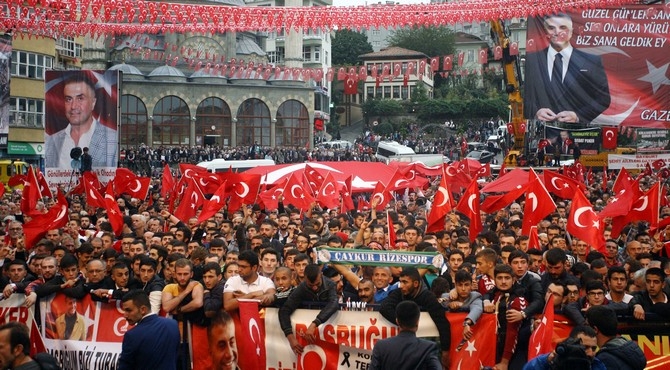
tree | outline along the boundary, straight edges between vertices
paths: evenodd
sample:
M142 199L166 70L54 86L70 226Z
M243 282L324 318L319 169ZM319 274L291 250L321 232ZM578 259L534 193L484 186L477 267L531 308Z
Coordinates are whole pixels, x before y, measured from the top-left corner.
M332 55L332 66L341 66L360 65L361 61L358 59L359 55L373 52L372 45L368 42L367 35L354 31L344 29L342 30L338 30L333 38L331 47Z
M430 57L449 55L455 53L455 37L454 32L445 26L435 27L414 26L411 28L402 28L395 31L387 40L390 45L421 52Z

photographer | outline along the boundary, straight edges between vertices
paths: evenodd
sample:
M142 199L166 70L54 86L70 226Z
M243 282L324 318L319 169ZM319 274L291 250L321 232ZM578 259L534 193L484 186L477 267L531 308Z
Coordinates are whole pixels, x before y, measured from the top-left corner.
M591 327L585 326L575 326L571 332L569 338L557 345L556 349L550 353L541 355L531 360L524 366L523 370L592 370L606 370L605 365L598 359L595 356L597 345L596 333Z

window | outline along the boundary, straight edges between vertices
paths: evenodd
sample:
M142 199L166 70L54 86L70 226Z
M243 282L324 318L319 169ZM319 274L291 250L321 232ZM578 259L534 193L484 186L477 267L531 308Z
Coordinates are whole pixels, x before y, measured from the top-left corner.
M12 51L12 67L11 71L12 76L25 77L44 80L44 76L45 70L53 68L54 57L20 51Z
M303 49L303 60L306 61L311 61L311 47L309 46L304 46Z
M275 145L279 147L284 146L305 146L309 141L309 134L310 128L309 115L305 106L297 100L289 100L281 104L277 112L276 134L275 139Z
M276 64L277 62L277 52L275 51L271 51L267 53L269 63L272 64Z
M266 104L262 101L255 98L251 98L242 103L238 110L237 115L236 133L237 133L236 141L237 145L246 145L250 146L256 143L262 146L270 146L270 112Z
M226 145L230 145L232 139L231 135L232 119L230 108L222 99L215 97L209 97L202 101L199 105L196 111L196 120L195 124L196 136L203 138L201 145L216 145L221 146Z
M166 96L159 101L156 105L153 112L154 121L152 127L154 144L158 143L165 145L190 145L190 127L191 115L187 104L181 98L174 96Z
M147 143L148 127L147 121L148 116L145 104L137 97L132 95L123 95L121 98L121 123L119 131L119 139L120 143L123 147L138 146L143 143Z
M401 99L406 100L408 99L408 87L406 86L402 86L401 89Z
M44 128L44 100L26 98L16 97L10 97L10 125L22 127L31 127Z
M324 63L324 64L329 65L330 65L329 56L328 51L325 51L324 56L325 56Z
M315 46L314 49L314 61L317 62L321 62L321 47L317 46Z
M377 36L381 35L380 34L380 30L377 28L376 28L372 30L372 35Z
M399 99L400 97L400 86L393 86L393 98L395 99Z
M404 76L406 73L408 68L408 64L407 62L403 62L402 65L401 70L401 72Z
M370 86L369 85L366 89L366 94L367 98L374 98L374 87Z
M82 45L75 42L73 37L62 37L57 40L56 45L56 49L59 55L70 58L81 58Z
M466 62L474 62L474 50L469 50L468 49L467 54Z
M389 86L384 86L383 89L384 93L383 95L385 99L391 98L391 87Z

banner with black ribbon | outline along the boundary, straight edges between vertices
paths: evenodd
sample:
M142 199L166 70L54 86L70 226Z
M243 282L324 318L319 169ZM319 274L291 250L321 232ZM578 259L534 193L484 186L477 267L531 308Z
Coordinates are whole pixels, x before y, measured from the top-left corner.
M329 263L338 264L352 264L370 266L395 266L440 269L444 262L443 256L437 252L388 251L355 249L344 249L320 247L316 249L318 264L325 264Z

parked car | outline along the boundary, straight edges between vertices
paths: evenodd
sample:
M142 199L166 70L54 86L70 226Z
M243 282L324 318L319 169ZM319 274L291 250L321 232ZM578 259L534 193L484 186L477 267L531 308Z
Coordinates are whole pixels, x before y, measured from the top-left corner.
M495 155L495 154L486 150L473 150L466 155L466 158L470 158L478 161L483 164L488 163L489 163L494 159Z

